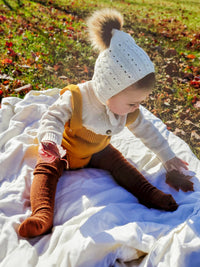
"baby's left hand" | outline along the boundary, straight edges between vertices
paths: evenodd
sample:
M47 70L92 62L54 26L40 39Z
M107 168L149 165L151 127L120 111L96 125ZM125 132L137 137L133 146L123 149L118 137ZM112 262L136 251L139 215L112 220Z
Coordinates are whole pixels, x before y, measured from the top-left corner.
M166 179L166 183L170 186L174 188L175 190L179 191L179 189L183 190L185 192L190 191L194 191L193 186L193 182L190 181L193 175L187 173L188 171L188 166L187 168L188 163L176 157L174 157L166 162L164 165L166 170L167 170Z
M188 170L188 163L182 160L177 157L175 157L171 159L166 162L165 163L164 165L166 170L168 171L166 172L169 172L173 170L178 170L176 171L182 172L182 169Z

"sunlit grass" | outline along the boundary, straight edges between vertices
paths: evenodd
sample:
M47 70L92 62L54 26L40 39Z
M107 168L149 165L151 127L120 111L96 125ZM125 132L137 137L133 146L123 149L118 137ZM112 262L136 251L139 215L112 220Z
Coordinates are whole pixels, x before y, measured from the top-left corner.
M5 0L11 5L12 10L0 0L0 75L7 75L8 79L0 79L0 89L3 93L3 97L10 96L24 97L27 91L16 92L15 89L27 84L31 84L33 90L43 90L55 87L61 88L70 83L78 83L92 78L97 52L92 50L91 46L87 39L87 31L85 20L93 10L105 7L117 8L124 16L125 20L124 29L133 36L138 44L149 54L155 65L157 81L155 90L146 105L149 110L165 122L176 120L176 127L184 127L183 123L185 119L191 120L200 128L198 115L200 111L193 106L200 98L199 87L195 88L191 83L195 77L199 77L200 73L199 67L200 51L200 0L189 1L183 0L111 0L90 1L86 0L20 0L20 7L17 0ZM199 144L190 138L190 127L188 127L188 133L185 139L190 145L195 144L193 151L200 157ZM173 64L177 69L177 74L166 73L166 68ZM169 49L175 49L175 54L171 56L165 56Z

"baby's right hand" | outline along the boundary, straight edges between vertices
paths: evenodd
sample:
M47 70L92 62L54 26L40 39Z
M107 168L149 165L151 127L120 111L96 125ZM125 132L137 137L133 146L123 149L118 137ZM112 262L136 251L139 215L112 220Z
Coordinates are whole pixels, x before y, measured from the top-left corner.
M58 158L65 161L67 165L67 168L69 168L68 161L64 158L66 154L66 150L61 146L51 141L42 141L39 147L39 154L43 161L50 163L54 161L57 157Z
M56 144L54 142L48 141L45 141L41 142L39 147L39 151L38 151L40 156L45 162L49 162L49 163L53 162L56 158L60 158L60 154Z

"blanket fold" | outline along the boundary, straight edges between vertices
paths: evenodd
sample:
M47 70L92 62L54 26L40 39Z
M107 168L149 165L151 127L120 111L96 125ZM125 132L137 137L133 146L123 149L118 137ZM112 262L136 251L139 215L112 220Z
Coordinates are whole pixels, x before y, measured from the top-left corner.
M17 229L20 223L31 214L29 197L31 184L33 177L33 171L36 161L38 148L37 133L41 116L46 110L59 96L59 89L55 88L44 91L31 91L22 99L12 97L4 98L0 112L0 248L0 267L33 266L109 267L128 267L132 266L147 267L200 267L200 162L191 151L188 145L182 140L167 130L164 124L152 114L144 108L140 109L147 118L152 121L168 141L177 156L189 163L189 169L196 174L192 179L194 183L194 192L178 192L168 186L165 182L165 169L155 154L150 151L126 128L119 134L113 137L111 142L150 182L161 190L173 196L180 206L175 212L167 212L148 208L138 203L137 199L123 188L117 185L108 172L96 169L85 169L64 172L58 183L56 194L54 224L52 233L32 239L24 239L18 236Z

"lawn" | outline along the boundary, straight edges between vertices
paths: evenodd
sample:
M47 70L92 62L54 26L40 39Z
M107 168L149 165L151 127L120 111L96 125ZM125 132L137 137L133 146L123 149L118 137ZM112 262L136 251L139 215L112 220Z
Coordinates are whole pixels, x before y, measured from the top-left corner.
M119 1L95 1L79 0L75 1L59 0L34 0L30 1L22 0L0 0L0 56L0 98L11 96L23 97L29 90L44 90L54 87L62 88L68 84L82 82L92 78L95 60L98 52L92 50L87 38L87 31L85 20L93 10L105 7L115 7L124 15L125 21L124 30L130 33L141 47L149 54L155 65L157 80L156 86L149 98L144 104L149 110L164 121L169 129L186 141L200 160L200 66L199 62L200 56L200 0L189 1L167 0L155 1L151 0Z

